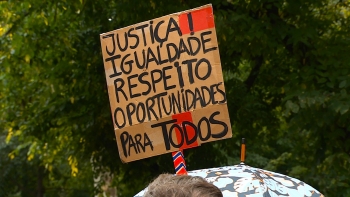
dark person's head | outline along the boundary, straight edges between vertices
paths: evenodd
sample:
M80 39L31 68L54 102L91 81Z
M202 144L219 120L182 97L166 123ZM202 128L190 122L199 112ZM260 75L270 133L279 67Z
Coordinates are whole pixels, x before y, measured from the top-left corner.
M149 184L148 189L145 193L143 197L221 197L223 196L221 192L218 188L201 177L196 177L185 175L180 175L162 174L157 177L154 181Z

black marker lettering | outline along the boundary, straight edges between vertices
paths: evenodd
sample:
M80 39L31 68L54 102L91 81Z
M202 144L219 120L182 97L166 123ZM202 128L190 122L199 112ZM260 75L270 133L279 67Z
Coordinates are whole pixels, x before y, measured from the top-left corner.
M170 124L174 123L178 120L175 119L174 120L170 120L168 121L162 122L155 124L151 125L152 128L155 128L160 126L162 129L164 141L166 149L166 150L170 150L170 146L169 137L167 129L167 125Z
M145 24L140 26L139 26L135 28L136 30L141 29L142 31L143 38L144 44L145 47L147 44L146 38L145 31L144 29L149 26L147 25L149 24Z
M156 92L156 83L160 82L162 79L162 71L160 70L152 70L150 74L151 76L152 85L153 89L153 92ZM155 73L156 73L160 74L158 76L160 77L156 78L155 77Z
M142 65L140 64L138 56L136 51L135 50L134 54L136 65L139 69L143 69L145 67L146 63L146 58L145 51L143 48L142 53L143 62Z
M199 103L202 104L202 100L199 89L197 88L195 88L194 95L194 99L193 103L194 103L193 109L196 109L197 101L201 102Z
M175 19L174 18L170 18L169 21L167 29L166 40L167 42L169 34L174 31L175 31L179 34L176 36L182 36L182 33L179 26L178 25ZM175 27L172 27L173 26Z
M220 94L222 94L223 98L223 100L222 101L218 101L218 103L225 103L227 100L226 95L224 91L225 90L222 90L219 88L220 86L223 87L225 86L221 86L222 82L221 82L217 84L217 89Z
M182 123L182 127L184 132L185 140L187 145L191 145L192 143L196 142L198 135L197 129L196 125L195 125L191 122L187 121L183 121ZM193 129L195 134L192 138L193 139L189 139L188 132L189 131L187 131L189 127Z
M166 115L170 115L172 111L172 105L173 105L171 101L171 97L169 94L168 99L168 104L166 105L163 97L161 98L162 104L162 108L164 111ZM169 110L166 109L166 106L169 106Z
M148 133L144 133L144 146L146 150L146 146L150 146L150 147L153 152L153 146L152 142L149 138L147 134ZM144 151L145 153L145 150Z
M153 21L150 21L150 31L151 41L153 45L154 43L154 36L153 25Z
M108 48L106 45L106 51L109 56L113 56L115 52L116 49L115 42L114 34L113 33L105 36L103 36L103 40L104 39L111 37L112 39L113 46L113 50L112 51L108 50Z
M170 66L165 67L163 69L163 74L162 72L163 78L164 88L166 91L172 89L176 87L176 85L172 85L168 86L168 82L167 84L168 79L171 79L171 75L167 75L166 72L168 70L170 70L174 67Z
M141 145L141 149L143 150L144 153L145 149L141 143L141 137L142 139L141 134L137 134L134 136L136 145L138 152L140 152L140 147Z
M134 83L133 84L131 80L138 77L138 75L136 74L133 75L131 75L127 77L129 86L128 85L129 90L129 94L130 98L135 98L141 96L141 93L139 93L133 94L133 93L132 89L137 87L138 85L137 81Z
M134 45L130 45L130 48L133 49L137 48L139 44L139 38L137 34L130 33L135 30L133 29L135 28L130 28L132 29L129 29L128 33L128 37L131 38L135 38L135 44Z
M118 72L116 68L115 60L120 58L122 56L118 55L116 55L105 59L105 62L110 61L111 61L114 73L115 74L113 74L108 77L112 78L118 76L122 74L122 72Z
M208 105L211 101L211 92L209 88L205 86L203 86L202 85L201 90L202 95L203 103L202 107L204 107ZM206 100L206 96L205 91L206 91L209 98L209 100Z
M182 38L180 38L179 49L178 58L179 60L182 53L187 53L188 56L192 55L191 54L184 42Z
M194 105L194 94L191 90L187 89L185 90L186 100L186 104L187 102L186 109L189 111ZM191 95L191 97L188 96ZM191 99L193 100L190 100Z
M166 59L162 60L160 46L157 46L157 50L158 60L159 65L161 65L165 63L169 62L169 59Z
M204 36L209 35L213 32L211 31L206 31L208 32L204 32L200 34L201 36L202 47L203 49L204 54L210 51L218 49L216 48L218 47L214 47L207 49L206 48L205 43L210 42L211 40L211 38L205 39L204 40Z
M192 67L192 63L196 62L198 60L196 59L188 59L190 60L186 60L181 63L183 64L187 64L188 68L188 75L190 84L193 84L194 82Z
M175 62L174 65L176 68L177 69L178 77L180 88L183 88L184 87L184 83L182 75L182 71L181 66L180 67L178 62Z
M171 94L171 100L173 104L173 114L180 113L182 112L182 109L180 101L180 94L181 93L177 92L177 98L176 98L174 93ZM176 106L177 108L177 113L176 110Z
M123 73L126 74L130 74L132 70L132 63L135 61L131 60L130 60L126 62L124 62L126 58L130 56L130 54L125 55L122 59L121 65L120 67ZM128 65L129 67L129 69L127 70L125 69L125 65Z
M134 141L132 135L131 137L130 133L128 138L129 140L128 144L129 144L128 154L130 157L130 153L131 151L130 152L131 147L133 147L136 154L138 154L138 152L136 148L136 145Z
M148 117L149 122L152 118L151 117L151 111L156 120L158 120L158 117L153 108L155 103L153 98L151 97L152 98L148 98L145 103L146 103L146 106ZM152 104L149 104L149 100L151 103Z
M197 130L198 128L199 137L201 141L206 141L210 138L211 134L211 129L209 120L205 117L203 117L199 120L198 125L198 126ZM205 122L206 124L206 129L202 129L202 122ZM206 136L203 136L202 131L206 131L206 130L208 131Z
M195 74L197 78L201 80L205 80L210 76L212 69L210 62L207 59L203 58L201 59L196 63L195 70ZM199 66L200 66L202 62L206 63L207 67L207 72L203 77L199 76ZM202 68L201 70L203 70Z
M215 116L221 114L219 113L221 112L217 111L215 112L211 115L209 119L210 123L215 124L222 125L224 127L222 131L220 133L216 134L214 134L210 135L214 138L220 138L224 137L227 133L228 131L228 127L226 123L221 121L217 120L214 119Z
M216 84L214 84L210 86L210 90L211 94L210 93L211 96L212 104L216 104L219 102L215 100L215 94L218 92L214 90L216 86Z
M193 56L197 55L200 50L201 46L200 44L200 40L196 37L188 37L187 40L189 46L190 54ZM192 46L195 44L196 44L196 47ZM191 42L194 41L196 42Z
M159 117L162 118L163 116L161 107L160 102L161 99L160 98L167 95L167 92L163 92L158 94L154 96L153 95L153 99L155 99L158 101L156 102L157 104L159 115Z
M180 148L183 145L184 141L184 134L181 127L177 124L174 124L170 127L169 132L169 141L172 146L176 148ZM178 133L181 135L181 141L176 144L173 139L173 136L175 135L172 134L174 130L176 132L175 128L177 128Z
M144 72L140 74L139 77L139 81L142 85L143 84L147 85L148 89L147 87L146 91L142 92L142 95L147 95L149 94L151 90L151 86L150 82L147 82L149 81L143 79L144 76L148 76L148 72Z
M128 45L128 39L127 32L125 32L124 35L124 40L125 38L124 43L124 47L121 47L120 43L119 34L116 34L118 47L121 52L125 51L126 49L127 51Z
M163 42L164 42L168 39L167 38L166 34L164 38L160 38L158 32L159 34L159 31L160 25L164 23L164 20L163 20L158 23L157 24L155 27L154 36L155 40L162 46Z
M136 112L137 110L136 115L137 120L139 123L143 123L146 117L146 114L145 107L144 103L140 102L137 105ZM140 111L141 113L142 116L140 116Z
M119 107L117 107L114 112L114 120L115 124L119 129L123 128L126 124L126 118L123 110ZM118 112L120 112L123 118L123 120L122 124L119 124L117 116L118 116Z
M129 140L128 141L129 136L128 132L124 131L125 132L121 133L120 138L123 150L123 153L125 157L128 157L128 153L126 149L127 144Z
M133 125L132 120L132 115L135 113L136 109L136 105L133 103L129 103L126 107L127 117L128 115L128 121L129 125Z
M156 64L159 65L159 63L152 50L150 49L152 48L148 48L147 53L147 58L146 69L148 69L148 64L153 61L155 61Z
M170 62L172 62L176 60L178 56L179 51L178 50L177 46L173 43L169 43L166 45L168 56L169 63ZM175 55L174 53L172 57L171 51L174 51L175 53ZM170 49L172 48L173 50Z
M121 92L127 102L128 100L127 96L123 89L125 83L123 79L122 78L118 78L114 80L115 93L118 104L120 102L119 95L118 91L119 92ZM118 85L118 82L120 82L120 85Z

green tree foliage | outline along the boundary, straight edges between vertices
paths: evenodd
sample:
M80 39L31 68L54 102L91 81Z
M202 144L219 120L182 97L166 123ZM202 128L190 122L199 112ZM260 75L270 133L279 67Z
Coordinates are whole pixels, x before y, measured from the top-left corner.
M99 34L149 19L211 3L214 8L215 19L233 133L232 139L207 144L184 151L189 169L194 169L239 163L239 142L241 137L247 138L247 163L252 166L273 170L296 177L314 186L327 196L350 196L350 129L349 125L350 47L349 1L317 0L254 0L172 1L156 0L148 1L130 0L108 1L102 0L54 1L25 0L20 2L8 0L0 2L0 145L0 195L25 196L60 196L91 196L94 191L94 180L103 172L114 174L112 184L117 187L119 196L131 196L144 187L153 177L162 172L173 172L170 154L124 164L119 159L111 118L99 38Z

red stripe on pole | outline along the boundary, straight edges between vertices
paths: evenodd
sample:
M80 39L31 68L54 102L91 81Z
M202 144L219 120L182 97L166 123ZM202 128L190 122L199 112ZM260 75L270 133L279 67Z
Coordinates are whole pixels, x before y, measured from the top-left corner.
M174 166L175 171L177 175L182 175L187 174L186 166L185 161L183 154L183 152L181 151L174 151L176 152L172 152L172 154Z

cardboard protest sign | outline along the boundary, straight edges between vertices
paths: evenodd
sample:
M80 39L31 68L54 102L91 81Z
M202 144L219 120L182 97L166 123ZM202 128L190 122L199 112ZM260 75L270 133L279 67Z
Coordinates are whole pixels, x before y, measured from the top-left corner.
M232 136L227 105L215 28L213 12L211 5L207 5L198 8L165 16L109 32L100 35L102 51L111 109L119 153L123 162L128 162L187 148L198 146L202 143L228 138Z

